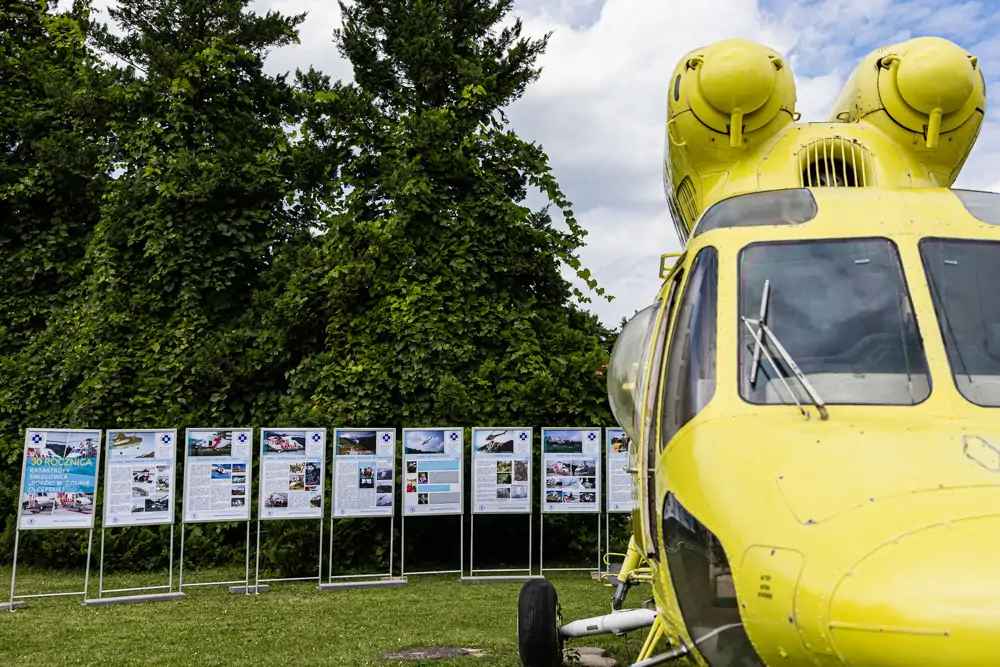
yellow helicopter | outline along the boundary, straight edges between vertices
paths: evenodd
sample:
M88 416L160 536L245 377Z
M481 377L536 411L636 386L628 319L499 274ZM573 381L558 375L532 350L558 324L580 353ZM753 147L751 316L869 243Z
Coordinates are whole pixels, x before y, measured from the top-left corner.
M632 537L613 585L612 614L563 624L555 587L543 578L522 587L518 607L518 650L524 667L561 665L564 640L649 628L635 667L688 663L706 667L996 667L1000 659L1000 194L951 188L979 134L986 107L986 83L975 56L944 38L922 37L878 49L862 59L824 122L799 123L793 74L783 55L754 42L731 38L688 53L675 66L668 93L663 184L684 252L662 257L658 299L628 322L615 345L608 374L609 399L617 420L632 439L629 470L635 477ZM629 589L642 581L653 585L651 602L628 610L622 605Z

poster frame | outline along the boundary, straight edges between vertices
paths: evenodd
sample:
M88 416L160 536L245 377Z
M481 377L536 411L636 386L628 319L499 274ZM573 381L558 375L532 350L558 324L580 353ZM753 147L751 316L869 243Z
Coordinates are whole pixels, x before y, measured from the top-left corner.
M601 572L602 551L601 538L603 519L603 505L601 501L602 493L597 492L597 512L546 512L544 508L545 490L545 436L548 431L597 431L599 444L598 451L598 467L603 464L603 427L565 427L541 427L540 432L540 491L541 495L540 502L539 525L540 529L539 546L539 573L542 577L546 571L554 572L559 571L565 572L576 571ZM597 538L596 542L597 560L596 567L544 568L544 532L545 518L547 514L587 516L596 514L597 522ZM596 479L601 479L601 470L597 470L595 475Z
M96 518L96 512L91 512L89 526L48 526L22 528L21 521L23 509L23 500L28 447L30 435L35 432L60 432L64 433L81 432L96 433L98 441L97 456L95 463L94 490L94 503L98 498L100 483L100 460L104 444L104 433L101 429L51 428L38 428L30 427L25 429L25 438L22 453L22 465L19 490L18 512L15 524L15 538L9 596L8 603L0 603L0 611L7 611L11 612L28 607L29 603L23 600L53 597L81 596L86 599L88 590L93 541ZM20 530L88 530L88 541L84 582L84 589L80 591L16 595L17 562L19 551Z
M461 443L459 450L459 467L460 505L459 512L443 512L432 514L413 514L412 518L425 518L431 516L458 516L460 529L459 550L459 568L455 570L444 570L408 572L405 569L405 522L406 518L405 487L403 491L403 502L401 506L400 573L403 578L413 575L459 574L460 578L464 573L464 533L466 497L464 481L465 467L465 433L466 427L444 426L429 426L427 427L406 427L402 428L401 447L401 460L403 485L405 481L406 451L405 441L407 433L413 431L456 431L460 433Z
M471 429L470 448L470 507L469 572L468 576L463 575L460 580L465 583L505 582L522 582L542 576L533 574L533 513L534 427L528 426L500 426L494 427L478 426ZM477 464L476 435L478 431L495 431L498 430L527 431L529 447L528 460L528 478L526 484L528 491L528 509L515 511L476 511L476 472ZM477 515L490 516L527 516L528 521L527 540L528 563L526 568L505 568L475 569L474 564L475 545L474 534L474 522Z
M103 498L102 531L106 528L120 528L146 526L174 525L176 510L176 477L177 459L176 452L178 428L111 428L105 430L105 446L110 447L110 434L114 432L145 433L156 433L167 432L172 433L174 445L172 455L170 482L170 510L167 518L161 521L136 523L119 524L116 518L109 522L108 513L109 505L107 495L109 491L108 478L111 457L109 453L105 460L104 479L105 498Z
M634 510L634 499L630 500L631 506L627 509L613 510L610 498L612 468L611 463L611 438L613 432L621 432L623 436L628 436L630 440L630 447L634 445L626 430L619 426L604 426L604 455L606 460L605 473L606 502L604 515L605 521L605 572L610 573L612 568L608 557L612 555L610 542L611 524L611 515L633 514ZM630 482L634 485L635 481L628 472L628 464L624 469L630 476ZM624 556L623 554L613 554Z
M85 598L83 602L84 606L99 606L151 601L170 601L187 597L182 591L173 589L174 552L176 507L177 428L116 428L105 429L104 436L105 446L110 447L110 436L111 432L156 433L166 432L172 433L173 443L171 472L169 521L162 521L108 526L106 521L108 505L106 496L102 515L99 581L97 598ZM111 589L104 589L105 555L105 541L106 531L116 527L124 530L143 527L170 525L168 553L168 584L164 585ZM109 454L105 461L105 497L108 492L108 472L111 458ZM136 593L140 591L163 590L168 589L163 593ZM105 593L127 593L127 595L104 597Z
M405 577L394 577L394 524L396 505L396 492L398 476L396 466L396 456L400 441L396 427L334 427L332 439L330 489L330 518L327 580L318 584L317 589L321 591L338 590L352 588L367 588L406 585ZM336 466L338 458L337 449L339 438L337 434L342 431L373 431L377 433L392 432L393 436L392 469L392 504L389 515L384 514L336 516ZM367 574L333 575L333 532L334 520L347 521L361 519L377 520L389 518L389 570L387 574L371 573Z
M261 582L271 583L275 582L314 581L322 583L323 545L325 514L327 508L325 486L326 455L329 444L328 429L324 427L305 427L261 426L258 432L259 441L258 510L256 521L256 534L255 572L254 585L246 587L248 594L252 588L253 594L269 592L270 585L260 586ZM320 468L321 482L321 511L319 517L311 516L273 517L263 518L264 464L264 432L276 430L289 431L318 431L323 433L323 445ZM262 521L318 521L319 525L318 546L319 550L317 575L305 577L260 578L261 527Z
M180 552L179 561L179 590L183 590L185 586L191 587L221 585L229 585L229 592L234 594L238 593L249 594L250 532L252 517L250 501L245 504L247 518L221 519L187 519L186 508L190 477L188 463L189 457L189 440L191 432L208 431L208 432L231 431L235 436L236 432L247 432L250 440L246 475L248 479L246 486L249 491L246 495L247 500L252 499L253 465L253 427L190 427L185 429L184 438L184 451L183 464L185 473L182 487ZM242 523L246 522L246 534L244 546L245 556L245 580L197 582L184 583L184 564L186 524L231 523Z

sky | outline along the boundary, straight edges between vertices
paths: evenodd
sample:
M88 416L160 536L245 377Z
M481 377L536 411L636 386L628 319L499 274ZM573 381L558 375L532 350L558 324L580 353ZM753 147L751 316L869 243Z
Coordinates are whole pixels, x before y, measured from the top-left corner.
M682 54L726 37L754 39L783 53L795 73L799 113L803 122L821 120L861 57L878 47L925 35L949 38L978 57L992 97L1000 79L1000 0L949 2L945 0L700 0L515 0L513 14L523 19L523 36L537 38L552 32L546 53L538 60L543 74L506 113L519 136L542 146L579 222L587 229L586 246L578 252L582 263L615 299L610 304L596 295L587 306L609 328L653 302L661 282L658 276L660 255L681 249L667 211L661 176L666 99L670 75ZM300 43L271 52L264 66L276 74L313 66L336 79L351 80L351 67L338 55L331 32L340 25L340 10L334 0L257 0L250 5L256 12L308 13L300 29ZM979 139L955 187L1000 190L1000 109L989 109Z

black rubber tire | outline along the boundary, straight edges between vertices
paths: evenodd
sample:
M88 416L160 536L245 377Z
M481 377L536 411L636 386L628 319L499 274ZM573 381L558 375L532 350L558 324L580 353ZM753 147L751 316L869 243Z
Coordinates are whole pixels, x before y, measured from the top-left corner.
M533 579L524 584L519 595L517 625L519 658L523 667L560 667L562 663L563 642L559 633L558 598L554 587L547 579Z

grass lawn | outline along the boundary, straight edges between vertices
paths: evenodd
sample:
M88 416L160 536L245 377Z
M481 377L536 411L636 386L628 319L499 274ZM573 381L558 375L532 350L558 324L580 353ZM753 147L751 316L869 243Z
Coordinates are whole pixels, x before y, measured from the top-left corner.
M245 666L380 665L518 667L516 640L516 606L520 584L462 584L452 575L410 577L408 585L396 588L318 592L314 582L276 582L269 593L258 595L230 595L225 586L185 587L185 600L83 608L80 597L29 599L30 608L0 613L0 664L6 667L46 665L146 665ZM612 591L583 572L548 574L557 587L565 621L608 613ZM17 594L82 590L83 574L18 569ZM440 660L391 663L380 659L381 652L422 646L454 646L485 649L485 656ZM645 637L645 630L631 633L627 640L611 636L577 639L566 646L603 646L624 665L634 658ZM105 588L166 584L166 572L158 576L114 576L106 579ZM185 582L243 579L242 567L236 571L185 571ZM631 590L626 606L637 606L651 595L648 584ZM0 568L0 603L9 597L10 566ZM91 571L92 595L96 596L97 572Z

